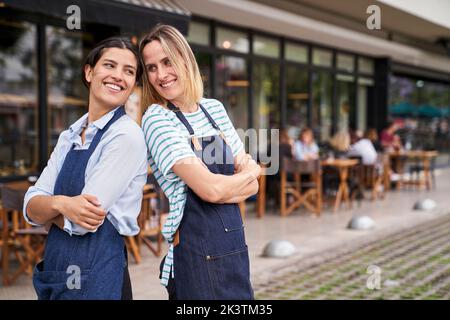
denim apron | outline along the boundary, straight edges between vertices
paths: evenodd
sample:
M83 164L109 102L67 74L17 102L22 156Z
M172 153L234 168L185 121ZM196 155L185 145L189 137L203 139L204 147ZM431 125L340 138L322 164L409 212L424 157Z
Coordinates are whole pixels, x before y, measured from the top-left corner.
M233 299L246 300L253 299L253 291L250 280L248 248L245 241L243 220L237 204L216 204L205 202L188 187L187 192L187 197L182 220L179 227L179 242L174 248L174 278L170 277L168 287L169 299L185 300L189 299L204 300L221 299L228 300ZM221 135L201 138L201 144L194 136L194 131L182 113L173 104L169 104L169 109L175 112L178 118L188 130L192 139L191 146L194 152L205 164L213 174L234 175L234 159L231 148L227 145L223 134L218 126L203 106L199 106L212 125Z
M114 299L131 298L131 289L128 272L126 250L123 238L107 218L94 234L90 232L82 236L70 235L53 224L49 231L45 248L44 259L35 268L33 276L33 283L39 300L72 299ZM98 130L87 150L75 150L73 146L66 156L62 167L55 182L54 195L77 196L81 194L85 184L85 172L88 161L107 129L125 113L123 106L116 110L113 116L103 129ZM128 297L123 297L122 291L124 287L129 288Z

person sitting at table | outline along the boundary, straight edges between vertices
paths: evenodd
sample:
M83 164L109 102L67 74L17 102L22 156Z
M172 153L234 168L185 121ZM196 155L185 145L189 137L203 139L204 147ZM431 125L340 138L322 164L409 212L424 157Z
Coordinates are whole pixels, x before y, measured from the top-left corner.
M279 145L278 143L279 154L280 160L284 157L291 158L289 159L293 158L293 155L294 143L293 139L289 136L288 131L286 128L281 128L279 134Z
M372 165L376 163L377 157L377 153L374 146L370 140L366 138L362 138L362 134L360 131L356 131L354 136L352 138L350 148L347 154L348 156L352 157L356 156L361 157L363 165Z
M294 156L296 160L306 161L318 159L319 149L317 145L314 140L313 131L309 128L305 128L300 132L299 139L295 142L294 149Z
M385 151L398 151L402 149L402 143L400 138L396 133L397 130L400 129L400 122L396 121L389 123L388 127L382 131L380 136L381 144Z
M334 135L329 140L329 144L335 153L338 158L341 157L345 157L347 153L350 148L350 135L348 131L341 130Z
M364 134L364 138L370 140L372 143L374 147L377 152L382 152L383 150L383 148L380 142L377 131L375 128L371 128L367 130L366 131Z

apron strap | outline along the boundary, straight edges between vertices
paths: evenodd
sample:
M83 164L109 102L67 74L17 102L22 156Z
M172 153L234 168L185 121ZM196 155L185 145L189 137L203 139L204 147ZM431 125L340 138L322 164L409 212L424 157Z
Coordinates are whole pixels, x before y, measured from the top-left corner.
M203 106L200 103L200 107L210 122L213 127L220 132L221 132L221 130L219 126L218 126L214 120Z
M219 133L223 141L227 144L226 138L224 133L223 132L211 116L204 107L200 104L200 108L201 108L208 119L212 125Z
M98 130L91 143L88 150L92 151L95 150L103 135L113 123L117 120L122 116L125 115L125 111L124 106L121 106L115 111L113 116L103 128Z
M192 142L196 150L201 150L201 146L197 138L194 137L194 131L184 115L179 108L175 106L172 102L168 101L168 108L175 113L178 118L186 128L188 131L191 137ZM226 141L225 136L220 128L217 124L204 107L200 104L199 105L199 106L213 127L215 129L218 131L221 137L224 141L226 144Z
M172 102L169 101L168 103L168 107L171 111L175 113L175 114L182 123L186 128L191 136L194 136L194 131L184 115L179 108L175 106Z

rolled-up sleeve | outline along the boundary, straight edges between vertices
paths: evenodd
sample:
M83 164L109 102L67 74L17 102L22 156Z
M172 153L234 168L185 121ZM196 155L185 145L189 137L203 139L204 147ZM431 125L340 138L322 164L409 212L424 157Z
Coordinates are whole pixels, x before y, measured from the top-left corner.
M26 221L32 225L37 226L42 226L34 222L28 217L27 211L27 207L29 202L33 197L38 196L53 196L54 187L58 175L59 169L58 163L60 155L63 154L65 147L65 132L63 132L58 140L58 142L53 151L47 164L47 165L41 174L35 185L30 187L27 191L24 198L23 209L23 214Z

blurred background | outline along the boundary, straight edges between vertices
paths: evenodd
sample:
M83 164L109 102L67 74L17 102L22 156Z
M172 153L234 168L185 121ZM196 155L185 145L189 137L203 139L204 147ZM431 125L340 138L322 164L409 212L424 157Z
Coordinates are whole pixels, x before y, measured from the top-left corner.
M0 2L0 181L7 181L38 173L43 169L60 133L86 111L87 92L81 81L81 66L83 58L94 44L107 37L119 34L129 36L136 44L142 35L158 22L167 23L175 26L187 36L200 65L207 95L223 101L236 128L287 128L290 136L297 137L301 127L310 126L318 143L325 141L335 133L347 127L359 130L374 128L379 132L392 120L401 124L399 134L404 144L414 149L429 148L440 150L439 163L448 164L450 103L450 23L447 16L450 11L450 1L390 0L377 1L359 0L328 1L324 0L110 0L84 0L32 1L10 0ZM66 27L67 7L78 4L81 14L81 29L72 31ZM370 30L366 23L371 14L366 10L372 3L380 7L381 29Z

